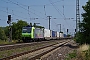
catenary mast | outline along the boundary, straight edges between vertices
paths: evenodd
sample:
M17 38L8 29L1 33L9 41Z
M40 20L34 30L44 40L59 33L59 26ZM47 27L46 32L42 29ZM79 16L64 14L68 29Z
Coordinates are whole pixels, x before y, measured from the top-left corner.
M79 6L79 0L76 0L76 33L81 30L79 28L80 18L80 13L79 8L80 4Z

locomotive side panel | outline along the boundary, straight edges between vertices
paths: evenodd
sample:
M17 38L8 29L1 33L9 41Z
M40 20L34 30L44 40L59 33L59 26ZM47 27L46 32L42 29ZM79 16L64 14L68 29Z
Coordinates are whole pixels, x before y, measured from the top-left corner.
M44 30L40 28L35 28L34 33L34 38L44 38Z

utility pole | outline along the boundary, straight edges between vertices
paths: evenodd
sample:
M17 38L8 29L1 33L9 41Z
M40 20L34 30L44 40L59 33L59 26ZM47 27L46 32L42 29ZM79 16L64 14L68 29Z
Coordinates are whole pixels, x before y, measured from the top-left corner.
M77 34L78 30L80 31L79 27L80 21L80 17L79 6L79 0L76 0L76 32Z
M60 32L61 34L61 24L56 24L59 25L60 25ZM60 34L59 35L60 38Z
M68 30L70 29L67 29L67 36L68 34Z
M60 25L60 33L61 31L61 24L57 24Z
M49 17L49 31L50 29L50 21L51 17L50 19L51 16L46 16Z

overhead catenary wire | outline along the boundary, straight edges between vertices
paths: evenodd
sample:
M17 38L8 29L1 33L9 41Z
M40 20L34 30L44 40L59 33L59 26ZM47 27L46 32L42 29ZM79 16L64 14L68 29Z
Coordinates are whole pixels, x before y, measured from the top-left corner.
M68 25L68 27L71 27L70 23L69 25L68 22L65 20L66 18L64 10L65 8L64 4L64 0L63 1L63 15L65 19L64 19Z
M37 11L34 9L30 8L31 6L19 3L18 1L17 3L18 5L28 7L34 11L35 13L35 11L41 14L44 14L41 12ZM30 12L37 16L42 17L38 15L37 14L30 11L27 12ZM24 7L23 8L26 10ZM12 0L10 0L10 1L11 1Z
M28 9L23 8L25 7L19 6L20 5L15 3L13 4L17 5L22 8L26 10ZM29 9L28 11L30 12ZM40 15L39 17L41 18ZM35 15L36 15L36 14L35 13ZM43 19L44 19L44 18L43 17ZM46 20L46 19L45 18L45 20Z
M64 4L63 6L63 16L64 14Z
M23 4L19 2L16 2L19 4L26 7L29 6L27 7L31 7L31 4L30 6L28 5ZM34 10L36 9L29 8L32 10L37 12L41 14L44 14L41 12ZM46 17L45 5L44 6L45 15ZM28 10L28 12L29 12L29 11ZM30 15L30 14L29 13L29 15ZM45 20L46 20L46 19L45 18Z
M63 17L63 16L55 6L52 2L51 0L49 0L49 1L59 14L59 15Z
M44 8L45 16L47 16L46 13L46 9L45 11L46 8L44 4Z
M53 3L51 0L49 0L49 1L59 14L61 16L65 18L66 17L62 15L63 13L61 12L60 11ZM62 13L62 14L61 14L61 13Z
M23 8L27 9L28 12L31 13L28 11L31 8L28 9L24 7L18 3L18 5L22 6ZM64 13L62 14L63 17ZM59 9L57 9L59 11ZM13 10L15 12L15 10ZM12 0L9 0L12 1ZM46 5L45 5L46 8ZM46 13L45 14L46 15ZM9 3L10 3L10 2ZM29 6L30 7L30 6ZM56 7L57 8L57 7ZM64 11L63 12L64 12ZM36 14L36 13L35 13Z
M10 3L14 4L27 11L32 13L37 16L41 18L46 20L47 19L43 18L35 13L34 13L30 11L28 11L29 10L25 8L19 4L11 1L12 0L8 0L8 3ZM7 1L1 0L3 1L7 3ZM17 16L17 15L13 14L16 16ZM28 19L26 18L25 18L23 19ZM21 17L22 16L20 16L20 17ZM30 19L31 19L31 18L30 17ZM19 17L19 16L18 16L18 17Z
M68 24L67 26L70 27L70 25L68 23L66 20L66 17L64 13L64 9L63 7L63 12L62 12L55 6L51 0L49 0L49 1L59 14L59 15L63 17L65 22L67 23L65 24ZM65 0L63 0L63 1L64 1ZM64 5L63 4L63 6L64 6Z
M28 6L28 14L30 16L30 13L29 13L30 11L29 11L29 8L30 6L22 4L21 5L26 6L27 7ZM46 15L45 6L44 5L45 17L48 16ZM33 11L36 11L36 10L32 9ZM43 14L43 13L39 12L40 14ZM43 18L41 18L47 20L47 19ZM19 2L16 3L20 4ZM31 20L32 18L30 18ZM31 8L30 9L31 9ZM37 18L36 18L37 19Z
M49 0L52 5L56 9L60 16L64 17L64 20L66 17L65 17L64 13L60 12L60 10L53 3L51 0ZM61 14L62 13L62 14ZM62 14L63 14L63 15ZM64 15L64 16L63 15Z
M7 11L1 10L0 11L7 13L8 14L6 15L11 14L15 16L20 17L24 19L28 19L21 16L16 15L18 14L12 14L12 12L9 12L9 8L7 7L3 7L7 9L5 10ZM3 0L4 2L9 3L9 2ZM12 11L12 10L11 9L11 11ZM13 9L13 11L14 11L14 10Z
M51 2L54 4L62 1L60 0L59 1ZM52 4L45 4L46 6L50 6L51 5L52 7Z
M27 6L29 5L20 4L22 5L19 4L21 3L18 2L13 4L18 5L19 5L22 6L20 5ZM58 2L57 0L56 2ZM3 1L4 1L5 0L3 0ZM62 0L60 0L60 1L61 1ZM55 3L55 2L54 1L54 3ZM24 7L23 6L23 8L24 8ZM30 9L31 9L31 8L30 7ZM28 9L27 10L28 12ZM34 11L35 11L35 10L34 9ZM22 13L22 12L21 11L21 13ZM45 15L46 15L46 14L45 13ZM43 17L43 19L44 19L44 18ZM45 18L45 20L46 20L46 19Z
M23 18L24 19L28 19L26 18L21 17L23 16L19 16L13 13L13 15L11 12L12 15ZM8 12L0 9L0 11L5 12L3 13L7 13ZM10 13L9 11L8 13Z
M28 5L28 12L29 18L31 18L29 11L30 7ZM32 19L30 19L30 20L31 20Z
M8 0L9 2L18 6L24 9L24 10L28 11L28 9L25 8L17 3L13 2L10 0ZM39 17L42 17L38 15L37 14L30 11L28 12L30 12Z
M46 15L45 6L50 4L46 4L44 5L45 17ZM29 5L22 4L18 2L16 3L20 4L24 6L28 6ZM60 1L52 2L53 3L61 2L61 0ZM56 8L58 12L59 12L59 9ZM41 13L40 11L39 13ZM35 11L35 10L34 9L34 11ZM61 13L62 13L62 12L61 11ZM64 17L65 17L65 16L64 15Z
M8 7L6 8L7 10L7 16L8 14Z

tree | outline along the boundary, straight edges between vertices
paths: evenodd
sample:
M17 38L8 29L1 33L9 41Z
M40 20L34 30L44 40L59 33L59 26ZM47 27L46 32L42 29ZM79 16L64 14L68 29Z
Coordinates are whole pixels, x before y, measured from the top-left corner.
M9 26L6 26L4 29L5 34L8 38L9 34Z
M70 37L72 35L68 34L67 37Z
M12 38L15 39L21 39L22 31L22 27L29 25L28 24L26 21L18 20L17 24L16 22L13 22L12 25Z
M81 7L84 9L84 13L82 14L83 20L80 24L80 31L77 35L77 39L76 40L81 43L90 43L90 0L88 0L87 4L84 6Z
M3 31L2 27L0 27L0 39L2 40L6 40L6 36L4 30Z

